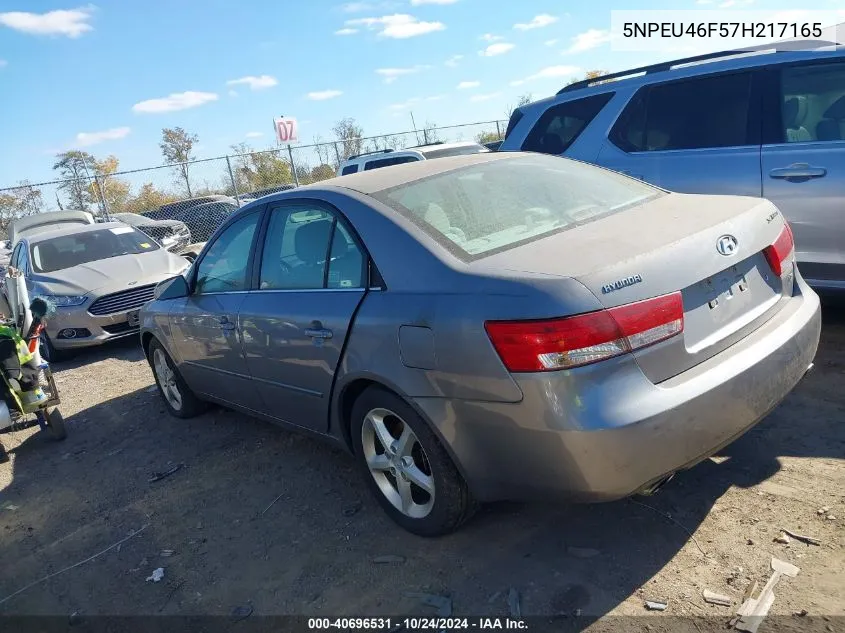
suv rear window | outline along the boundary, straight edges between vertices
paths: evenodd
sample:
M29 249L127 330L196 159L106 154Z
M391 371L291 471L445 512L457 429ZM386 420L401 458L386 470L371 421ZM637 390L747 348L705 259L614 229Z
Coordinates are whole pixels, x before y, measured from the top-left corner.
M610 140L623 151L634 152L712 148L749 145L756 142L750 119L751 85L751 72L696 78L644 87L637 92L622 113L611 131Z
M557 155L563 154L609 101L615 93L609 92L567 102L553 106L546 110L529 133L522 146L521 150Z
M365 164L364 171L391 166L410 162L414 162L418 160L418 158L414 156L400 156L396 157L379 159L369 161Z
M358 171L358 165L356 164L352 164L344 167L341 173L341 175L346 175L350 174L355 173Z

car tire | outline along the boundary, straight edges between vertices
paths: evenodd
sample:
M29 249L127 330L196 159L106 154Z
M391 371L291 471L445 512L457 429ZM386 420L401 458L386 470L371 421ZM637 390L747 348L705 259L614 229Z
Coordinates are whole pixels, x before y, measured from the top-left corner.
M45 417L47 426L51 432L53 439L60 441L66 439L67 433L63 416L58 408L53 408L45 412Z
M39 349L41 357L50 364L56 364L67 360L71 357L71 353L65 350L60 350L54 347L50 339L43 331L39 338Z
M176 417L185 419L197 416L206 410L207 404L198 398L187 385L167 352L158 340L154 339L149 343L148 354L148 361L150 365L162 399L170 414Z
M397 395L384 389L373 387L364 391L357 399L352 408L351 433L355 458L369 487L385 511L392 520L411 533L426 537L441 536L454 531L470 518L477 507L464 480L447 452L431 428L411 406Z

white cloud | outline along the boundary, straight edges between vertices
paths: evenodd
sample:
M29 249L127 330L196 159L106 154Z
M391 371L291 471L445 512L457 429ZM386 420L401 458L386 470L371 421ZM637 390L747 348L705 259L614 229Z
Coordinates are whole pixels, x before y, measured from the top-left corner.
M457 67L459 61L463 59L464 55L454 55L445 62L445 65L452 68Z
M501 93L497 92L498 93L483 94L473 95L470 99L471 102L481 102L491 100L501 96Z
M502 36L497 35L486 33L480 37L480 39L489 42L493 42L500 41L506 39Z
M565 65L559 65L545 68L536 73L521 80L511 81L510 86L518 86L530 81L542 79L559 78L573 75L581 73L580 67Z
M76 135L76 144L79 146L89 146L98 144L105 141L123 139L131 132L131 128L127 127L119 127L97 132L81 132Z
M480 55L487 57L491 57L501 55L507 53L516 47L515 45L510 43L497 43L489 46L484 50L479 52Z
M411 0L410 3L412 6L429 5L448 5L456 3L459 0Z
M172 93L166 97L158 98L142 101L133 105L132 110L137 113L160 113L178 111L198 107L210 102L217 101L219 96L215 93L192 91L188 91L180 93Z
M94 29L89 23L94 10L93 5L69 10L54 10L42 14L26 12L12 12L0 13L0 24L21 32L38 35L60 35L75 39Z
M396 39L404 39L443 30L447 27L441 22L429 22L421 21L414 16L403 14L395 14L386 16L355 19L346 22L346 27L364 26L372 30L375 29L379 31L378 36Z
M430 68L430 66L424 65L415 65L417 66L402 68L381 68L374 71L379 75L384 77L384 82L388 84L393 83L399 77L417 73Z
M470 89L479 87L481 85L479 81L463 81L458 84L457 89Z
M309 100L318 101L322 101L332 99L340 96L344 93L339 90L326 90L322 91L309 92L306 96Z
M352 35L358 33L358 29L352 28L342 28L334 32L335 35L344 36L348 35Z
M608 42L612 39L612 35L609 31L596 29L592 29L579 34L572 38L572 43L566 53L581 53L598 47Z
M275 77L268 75L262 75L258 76L247 76L237 79L226 81L227 86L245 85L254 91L269 88L277 85L278 81Z
M407 100L404 102L389 105L388 109L396 112L410 109L414 105L421 102L423 100L417 97L416 97Z
M231 97L237 97L239 96L237 91L233 90L229 90L227 94Z
M350 13L354 13L372 10L372 9L376 8L371 4L366 2L352 2L345 4L341 7L344 12Z
M264 132L251 131L253 132L250 132L246 133L245 138L259 138L264 136Z
M558 39L552 39L545 42L544 43L545 45L551 47L551 46L555 46L559 41Z
M545 27L557 22L560 18L547 14L541 14L536 16L528 23L520 23L514 24L513 28L519 30L525 31Z

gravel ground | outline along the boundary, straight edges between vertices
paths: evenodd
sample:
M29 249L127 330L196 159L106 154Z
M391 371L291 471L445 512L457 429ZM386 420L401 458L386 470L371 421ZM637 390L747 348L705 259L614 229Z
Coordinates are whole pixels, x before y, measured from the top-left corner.
M454 615L508 615L510 589L518 592L522 615L564 615L578 628L601 630L613 621L645 630L679 630L672 616L701 616L700 623L724 627L751 582L765 583L772 555L800 566L800 575L780 581L771 613L785 617L768 621L796 628L818 616L819 630L844 630L845 600L845 308L827 304L822 342L813 373L762 423L716 457L677 477L656 496L593 506L497 504L486 508L457 534L433 541L413 537L393 525L368 495L348 456L314 440L218 408L187 422L168 417L154 388L152 375L134 340L87 353L56 371L70 437L58 444L32 428L2 435L13 461L0 467L0 614L106 615L231 614L234 608L248 604L256 615L295 614L322 615L435 614L408 593L422 592L450 597ZM7 599L20 588L98 553L143 527L143 531L99 557ZM782 528L819 538L821 546L774 542ZM668 609L634 621L611 616L643 616L645 599L668 601ZM702 598L704 588L731 597L733 607L708 605ZM150 476L182 463L184 468L153 484ZM161 583L144 582L158 566L166 571Z

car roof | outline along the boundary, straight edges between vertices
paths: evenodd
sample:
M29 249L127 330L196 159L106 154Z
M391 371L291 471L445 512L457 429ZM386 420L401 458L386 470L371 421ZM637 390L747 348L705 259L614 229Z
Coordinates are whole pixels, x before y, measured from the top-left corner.
M106 222L87 225L73 225L55 229L57 230L38 233L30 236L26 236L22 239L27 241L31 244L35 244L53 238L63 236L93 232L113 228L121 228L132 227L122 222L117 221L113 222Z

